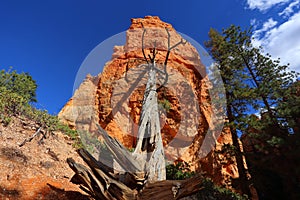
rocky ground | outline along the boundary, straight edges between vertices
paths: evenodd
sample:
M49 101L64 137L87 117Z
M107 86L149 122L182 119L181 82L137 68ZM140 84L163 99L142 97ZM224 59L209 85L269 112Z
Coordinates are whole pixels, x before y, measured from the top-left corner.
M83 193L78 187L70 182L73 172L69 167L66 161L67 157L71 157L78 162L84 163L83 162L72 146L72 140L64 134L57 132L52 135L39 144L40 137L36 138L20 147L20 144L27 138L31 137L38 129L37 125L30 121L14 118L12 122L7 126L5 128L0 122L0 200L11 200L15 199L20 200L34 200L38 199L45 200L55 199L66 200L87 200L91 198L88 195Z

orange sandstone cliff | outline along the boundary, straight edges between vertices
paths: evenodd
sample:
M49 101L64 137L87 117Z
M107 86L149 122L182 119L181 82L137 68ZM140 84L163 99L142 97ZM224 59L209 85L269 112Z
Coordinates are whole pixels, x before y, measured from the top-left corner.
M146 30L144 40L145 55L151 54L155 43L157 51L156 64L161 64L165 61L168 45L168 39L167 28L170 35L170 45L172 46L183 38L179 35L171 25L162 21L157 17L148 16L144 18L132 19L130 28L126 31L126 43L122 46L115 46L111 61L107 62L102 73L95 77L88 75L70 99L59 113L59 118L71 127L83 129L92 132L96 130L96 124L100 124L110 135L129 148L134 148L141 110L145 84L134 85L137 78L143 68L144 58L142 51L142 42L143 26ZM167 68L169 76L168 83L164 85L158 93L158 100L160 105L161 123L161 130L167 158L172 161L177 160L182 160L190 164L192 170L204 172L217 183L226 185L230 187L232 178L239 178L235 158L229 158L215 151L221 151L223 144L232 144L231 133L227 130L218 135L211 135L214 142L208 145L203 143L211 140L205 140L209 130L213 126L211 102L208 89L209 85L204 66L196 48L188 42L184 45L179 45L171 51L168 61ZM146 83L143 77L139 83ZM203 145L207 145L204 152Z

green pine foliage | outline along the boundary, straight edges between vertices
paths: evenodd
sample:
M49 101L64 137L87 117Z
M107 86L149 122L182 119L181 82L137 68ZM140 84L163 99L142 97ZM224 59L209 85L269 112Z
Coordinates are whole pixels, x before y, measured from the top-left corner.
M249 113L257 113L262 112L265 118L264 122L266 126L270 125L279 126L284 129L289 129L291 126L288 119L290 118L288 108L283 106L286 100L284 97L290 96L291 93L289 89L299 74L289 70L288 65L280 65L280 59L274 60L270 54L265 54L261 47L254 47L251 42L252 38L252 34L251 29L242 30L240 27L232 25L228 28L223 30L222 35L212 28L209 33L210 40L206 42L206 46L216 62L216 66L220 73L226 90L227 106L227 112L231 112L233 118L231 122L235 127L241 130L246 130L252 123ZM252 125L257 125L258 120ZM291 106L297 104L293 103Z
M299 74L289 70L289 65L282 65L279 59L273 59L270 54L265 53L261 47L254 47L252 44L252 33L251 29L242 30L240 27L232 25L220 33L212 28L209 33L210 40L206 42L206 46L216 63L212 76L212 81L214 85L221 84L216 78L214 81L214 73L219 72L222 78L226 92L226 109L229 122L227 124L231 129L232 133L233 143L237 151L236 155L241 155L237 141L238 134L244 134L243 138L247 145L251 145L252 152L246 152L246 157L249 169L252 176L252 182L257 189L260 197L264 199L271 199L280 198L284 195L288 199L296 199L300 198L298 181L300 176L299 166L300 136L299 126L300 112L300 83L296 80ZM246 184L250 181L243 181L240 185ZM239 168L239 160L237 156L237 163ZM284 165L275 163L280 163L286 161ZM260 113L260 117L253 114ZM262 170L269 173L260 173ZM273 177L277 177L275 182Z

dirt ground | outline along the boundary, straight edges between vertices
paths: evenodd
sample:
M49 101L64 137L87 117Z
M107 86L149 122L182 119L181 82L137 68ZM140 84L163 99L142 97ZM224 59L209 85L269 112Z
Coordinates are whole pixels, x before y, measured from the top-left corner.
M71 183L70 180L74 173L69 167L66 161L67 157L71 157L77 162L84 163L77 154L75 150L72 146L72 140L62 133L58 132L44 140L42 144L37 143L41 136L33 139L33 140L20 147L19 145L27 138L33 135L39 127L32 122L15 118L6 128L0 122L0 200L48 200L52 199L69 200L87 200L91 199L89 196L80 190L78 186Z

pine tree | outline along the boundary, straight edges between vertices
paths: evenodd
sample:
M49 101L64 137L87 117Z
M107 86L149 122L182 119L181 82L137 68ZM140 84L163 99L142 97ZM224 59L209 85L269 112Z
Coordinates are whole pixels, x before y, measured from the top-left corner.
M216 30L211 29L209 33L210 39L206 45L216 62L225 86L227 95L227 101L231 108L227 112L231 111L234 118L235 124L240 130L244 130L248 128L249 123L252 125L248 114L262 112L264 115L264 124L260 124L261 128L271 125L284 130L291 128L289 121L290 115L284 103L287 97L291 95L291 86L295 81L298 74L288 70L288 65L280 65L280 59L273 60L269 54L264 54L262 47L253 47L251 40L252 33L250 29L242 31L240 27L233 25L223 31L223 35L219 34Z
M241 60L234 58L235 52L230 51L231 45L225 38L215 30L211 29L209 33L210 41L206 42L206 46L209 50L210 53L217 63L214 66L220 74L225 87L226 103L226 108L224 108L227 112L228 122L230 123L226 124L231 128L233 144L236 150L236 157L237 165L240 176L239 186L241 191L245 194L250 195L248 184L247 173L244 167L242 155L238 139L238 130L241 124L239 123L243 118L247 109L248 100L247 95L250 96L251 91L248 86L244 81L240 81L246 79L247 77L241 64ZM221 84L223 83L214 83L214 85ZM211 81L220 80L216 78Z
M289 135L288 129L291 128L290 111L286 105L286 97L290 95L290 88L298 74L297 73L288 71L288 65L280 65L280 59L273 60L269 54L265 54L261 47L254 47L252 44L251 29L242 30L240 27L232 25L228 28L223 30L222 35L212 28L209 33L210 40L206 42L206 47L208 48L211 55L215 60L217 68L222 78L226 92L226 100L227 98L226 109L229 123L232 133L233 144L237 150L237 162L241 179L241 184L247 185L246 171L243 167L242 158L238 141L238 133L245 133L249 128L253 128L263 131L272 127L277 131L272 131L273 142L279 142L284 139ZM258 120L252 115L259 112L263 115L262 120ZM247 192L247 187L242 187L243 192Z

